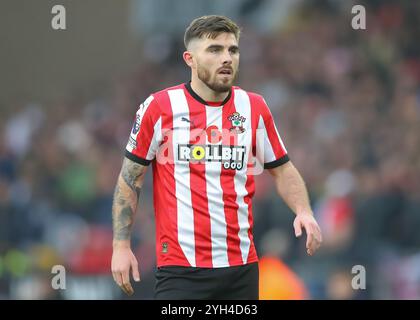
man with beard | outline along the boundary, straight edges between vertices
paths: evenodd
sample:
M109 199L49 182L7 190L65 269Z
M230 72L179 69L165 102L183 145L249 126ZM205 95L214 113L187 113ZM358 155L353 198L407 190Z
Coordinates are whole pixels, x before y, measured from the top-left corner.
M319 248L321 241L321 232L311 209L304 181L289 159L286 149L277 130L270 111L263 97L233 85L239 69L239 44L240 30L234 22L224 16L203 16L192 21L185 33L184 39L186 50L183 54L184 61L191 69L191 81L151 94L139 107L126 149L125 156L115 191L112 213L114 230L112 268L114 280L128 294L134 293L130 281L130 270L135 281L140 281L137 261L130 247L130 234L147 165L152 163L153 171L154 204L156 220L156 246L157 264L155 299L259 299L258 259L253 239L252 197L255 191L254 176L258 171L253 160L259 159L273 176L278 193L296 215L294 226L296 236L300 236L303 228L307 234L306 251L310 256Z

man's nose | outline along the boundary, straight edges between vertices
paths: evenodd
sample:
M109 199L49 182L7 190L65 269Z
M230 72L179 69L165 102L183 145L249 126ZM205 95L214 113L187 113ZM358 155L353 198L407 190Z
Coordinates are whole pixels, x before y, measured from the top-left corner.
M227 51L229 50L225 51L222 58L223 60L223 64L229 64L229 66L232 62L232 57L229 51Z

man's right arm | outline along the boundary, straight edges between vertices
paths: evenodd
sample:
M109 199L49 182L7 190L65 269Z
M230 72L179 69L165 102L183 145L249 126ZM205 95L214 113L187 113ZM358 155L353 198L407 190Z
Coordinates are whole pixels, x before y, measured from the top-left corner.
M121 171L119 175L115 190L112 208L113 232L113 244L112 269L113 277L117 284L122 288L124 292L130 295L134 292L130 283L129 275L131 267L133 277L136 282L140 280L138 268L138 263L132 251L130 242L131 238L131 231L138 203L140 193L144 180L144 178L147 167L139 164L127 158L124 158Z

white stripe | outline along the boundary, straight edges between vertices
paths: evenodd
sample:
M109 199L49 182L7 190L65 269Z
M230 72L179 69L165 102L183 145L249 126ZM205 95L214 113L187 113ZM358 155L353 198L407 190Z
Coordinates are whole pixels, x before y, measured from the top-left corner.
M224 211L223 192L220 181L221 169L221 163L216 161L206 161L205 166L206 184L208 203L208 208L210 217L211 229L212 259L213 267L224 267L229 266L227 242L227 225ZM206 117L207 121L206 126L207 128L212 125L216 125L220 131L224 128L222 127L223 123L223 111L221 107L216 107L206 106Z
M244 198L248 193L246 189L247 173L247 166L248 154L251 150L252 138L251 115L251 107L249 97L245 91L239 89L235 91L235 101L234 101L236 110L242 116L246 118L244 125L245 129L243 133L238 134L238 144L246 146L246 154L243 169L236 171L234 180L235 191L237 195L237 203L239 207L237 212L238 216L239 231L238 235L240 240L240 246L242 258L244 265L247 261L251 242L248 233L249 229L248 212L248 204L245 203Z
M136 124L138 121L139 129L136 133L130 132L130 136L133 141L137 140L138 133L139 133L141 129L141 125L144 117L144 115L150 104L153 100L154 96L151 95L141 104L136 112L136 116L135 120ZM134 148L135 149L133 145L129 142L128 141L126 148L129 152L133 152Z
M161 116L156 122L154 126L154 131L153 135L146 158L148 160L152 160L155 156L159 146L159 144L162 140L161 125Z
M276 157L269 139L265 124L262 116L260 115L258 126L258 128L263 130L264 134L264 163L266 163L271 162L276 160Z
M150 105L150 103L154 100L154 96L150 96L141 104L140 105L136 113L136 117L137 115L140 119L140 128L144 117L144 113L145 114L147 110ZM136 135L137 137L137 134Z
M190 171L188 162L177 162L178 144L189 143L189 133L190 127L188 121L182 121L181 118L184 117L189 120L189 107L184 93L182 89L168 90L173 116L173 143L174 165L174 174L177 204L178 242L192 268L196 266L195 253L194 222L194 216L192 206L190 183Z

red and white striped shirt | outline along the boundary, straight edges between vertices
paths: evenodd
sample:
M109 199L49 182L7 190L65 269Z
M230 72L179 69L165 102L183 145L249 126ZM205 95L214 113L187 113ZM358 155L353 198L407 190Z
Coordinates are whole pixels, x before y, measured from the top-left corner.
M205 102L193 91L189 83L169 88L153 94L139 107L126 150L126 157L143 165L153 164L154 204L156 220L156 250L158 266L170 265L215 268L241 265L258 261L252 234L253 221L252 210L252 199L255 190L254 177L256 164L252 157L258 158L258 150L263 150L260 157L264 168L272 168L286 163L289 159L286 150L277 130L270 111L262 97L254 93L247 92L237 87L233 87L228 96L222 103Z

